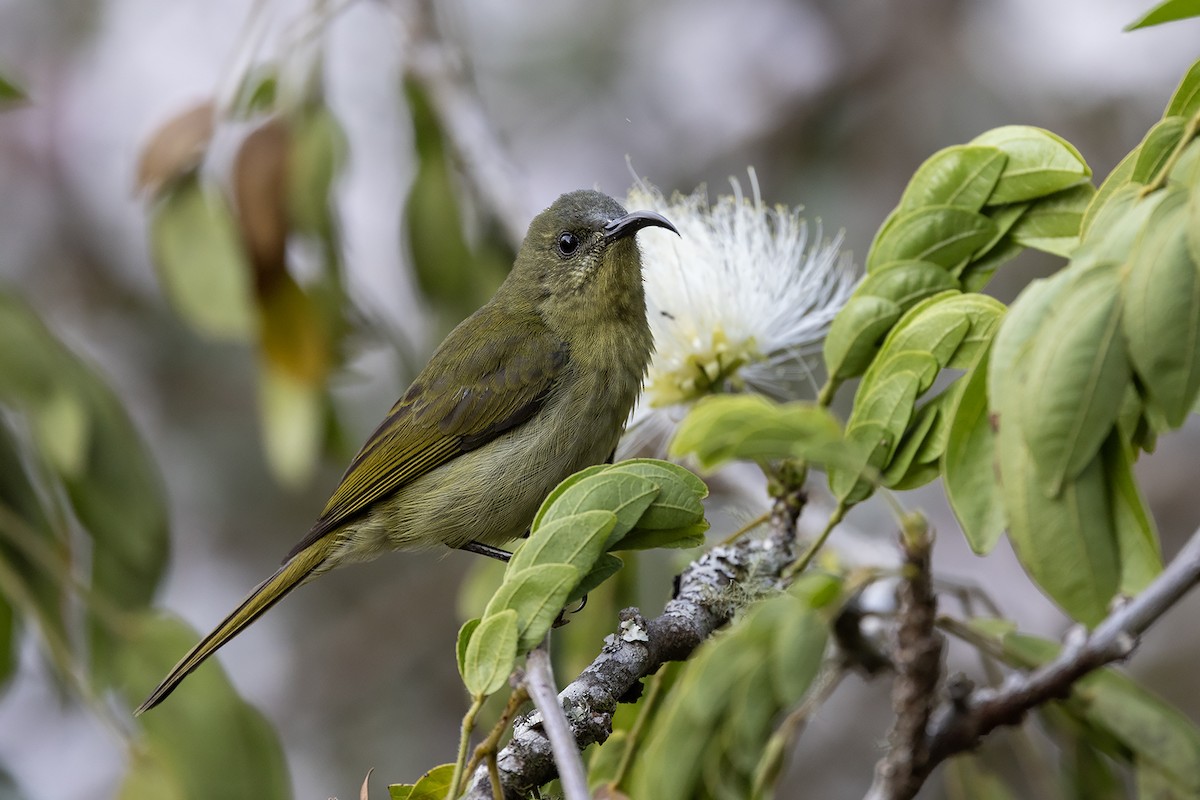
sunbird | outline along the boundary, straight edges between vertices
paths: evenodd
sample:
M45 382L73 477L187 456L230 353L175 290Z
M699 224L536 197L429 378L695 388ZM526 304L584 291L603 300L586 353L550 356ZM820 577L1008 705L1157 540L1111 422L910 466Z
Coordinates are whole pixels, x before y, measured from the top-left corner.
M448 336L353 459L316 522L275 573L256 587L226 618L183 657L134 714L140 714L162 702L189 673L293 589L342 564L371 560L387 551L446 546L503 558L509 554L498 546L525 533L544 497L567 476L611 457L640 390L653 349L644 296L640 254L633 234L651 225L679 233L667 219L650 211L627 212L617 201L595 190L566 193L533 219L509 275L488 302L460 324Z

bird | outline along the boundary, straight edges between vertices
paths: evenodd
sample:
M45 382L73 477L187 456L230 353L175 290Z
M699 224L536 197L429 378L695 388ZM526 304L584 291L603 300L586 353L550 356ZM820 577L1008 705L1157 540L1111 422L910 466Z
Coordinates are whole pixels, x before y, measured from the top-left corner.
M651 211L627 212L615 199L592 189L564 194L532 220L509 274L490 300L451 331L352 460L316 522L276 570L188 652L135 711L138 716L159 704L201 663L297 587L343 565L370 560L386 552L446 546L504 559L510 554L499 546L524 535L544 497L561 481L581 469L610 460L641 388L653 349L644 296L641 258L634 234L650 226L679 233L667 219Z

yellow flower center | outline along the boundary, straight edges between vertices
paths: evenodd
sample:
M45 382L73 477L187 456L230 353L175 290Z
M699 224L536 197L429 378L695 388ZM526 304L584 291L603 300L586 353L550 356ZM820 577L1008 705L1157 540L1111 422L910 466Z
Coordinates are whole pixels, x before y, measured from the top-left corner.
M733 342L729 340L724 331L719 328L713 331L707 347L687 355L676 368L668 370L654 370L646 392L652 407L661 407L692 402L705 395L744 389L744 382L737 373L740 367L763 358L752 337Z

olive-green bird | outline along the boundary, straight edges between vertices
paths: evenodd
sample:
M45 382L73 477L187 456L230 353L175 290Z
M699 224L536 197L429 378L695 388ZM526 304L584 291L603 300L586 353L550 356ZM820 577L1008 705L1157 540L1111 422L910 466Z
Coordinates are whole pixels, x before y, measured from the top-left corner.
M556 484L578 470L604 461L613 451L638 394L653 347L646 315L640 255L632 234L646 226L659 226L678 233L668 220L650 211L627 213L614 199L593 190L565 194L532 221L512 270L491 300L449 333L428 363L355 457L308 535L288 555L281 567L184 656L135 713L139 714L162 702L191 671L293 589L342 564L369 560L387 551L444 545L500 557L508 556L496 546L524 534L542 500Z

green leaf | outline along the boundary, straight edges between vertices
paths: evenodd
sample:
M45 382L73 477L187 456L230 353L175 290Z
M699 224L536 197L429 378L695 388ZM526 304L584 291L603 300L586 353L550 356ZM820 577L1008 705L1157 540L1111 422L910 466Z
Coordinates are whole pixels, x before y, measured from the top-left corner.
M855 401L856 406L864 405L877 385L898 374L907 373L913 376L917 382L917 396L924 394L932 385L942 367L935 356L931 353L916 349L899 350L889 346L876 361L859 386ZM851 421L860 416L852 413Z
M1159 191L1143 197L1141 188L1138 184L1130 183L1115 192L1103 208L1097 212L1088 233L1072 256L1072 264L1080 268L1122 262L1128 257L1145 227L1146 221L1168 193Z
M1187 238L1190 256L1194 264L1200 265L1200 188L1191 189L1187 210L1188 217L1187 228ZM1200 157L1196 161L1200 165Z
M1078 244L1083 215L1097 192L1090 183L1084 183L1037 201L1024 213L1011 230L1012 240L1020 245L1067 258Z
M1195 790L1146 759L1134 758L1136 795L1140 800L1194 800Z
M515 610L517 615L518 653L527 652L538 645L545 636L572 591L580 583L581 571L567 564L544 564L508 573L503 583L485 610L481 626L487 622L488 618L509 609ZM472 637L472 642L478 635L477 631Z
M703 469L710 469L729 460L770 460L786 458L801 458L822 464L852 462L851 454L842 445L840 425L829 411L810 403L777 404L759 395L722 395L703 398L692 409L679 426L669 448L672 456L694 455Z
M617 541L636 525L642 515L657 496L659 489L653 482L632 473L606 470L591 475L573 484L560 494L556 495L553 501L539 517L539 524L543 525L587 511L596 509L609 511L616 515L617 522L609 534L609 543Z
M708 495L708 487L698 476L681 466L657 459L633 459L620 462L608 468L609 472L626 472L637 475L653 482L659 489L658 493L636 524L635 530L671 530L694 526L704 520L704 507L701 500Z
M935 413L935 421L913 460L918 464L938 463L943 455L949 435L949 429L952 419L951 415L958 402L965 385L961 378L954 381L926 405L930 407L930 413Z
M705 519L700 522L689 526L667 529L648 529L636 528L615 544L614 549L623 550L643 550L661 548L688 549L705 543L705 532L711 527Z
M1168 116L1154 125L1145 136L1138 148L1138 155L1131 177L1132 181L1143 184L1150 183L1159 173L1181 140L1188 121L1182 116Z
M1193 262L1188 249L1188 219L1186 206L1190 192L1181 188L1168 188L1166 197L1154 210L1127 263L1122 322L1130 359L1143 384L1151 402L1163 411L1171 427L1180 427L1200 393L1200 264Z
M64 611L66 588L72 579L72 567L69 560L66 543L55 528L30 475L16 439L0 413L0 685L11 675L16 663L16 609L20 611L27 625L36 623L45 642L44 652L59 674L66 675L75 666ZM54 557L57 568L37 560L34 549Z
M1037 335L1066 291L1072 275L1064 270L1049 278L1032 281L1016 299L1001 323L991 349L987 394L991 401L991 411L1002 415L1001 423L1011 430L1017 430L1022 420L1017 409L1024 387L1030 351L1037 339Z
M1115 422L1131 374L1121 334L1120 272L1114 264L1074 274L1068 292L1048 317L1031 346L1027 376L1016 410L1022 417L1021 428L1046 492L1055 497L1066 483L1094 461L1097 451Z
M170 774L184 798L215 797L291 798L292 794L286 760L274 730L259 711L238 697L214 659L195 670L184 689L174 694L165 713L146 714L138 718L142 739L133 746L134 753L144 748L153 752L152 762L134 765L135 773L126 783L128 793L163 785ZM196 641L195 631L172 619L144 614L129 618L133 633L114 655L121 694L133 706L142 700L149 689L171 668L176 656ZM138 769L153 770L157 775L138 773Z
M1013 227L1017 224L1031 204L1026 202L991 207L985 212L995 225L995 233L992 239L980 247L968 262L963 263L954 273L964 292L978 292L988 283L998 267L1024 252L1024 246L1015 242L1009 234Z
M278 66L273 64L261 64L252 68L247 72L238 89L231 111L242 119L249 119L260 113L269 113L274 109L278 90Z
M1138 159L1139 150L1136 148L1125 156L1105 179L1089 204L1083 216L1080 231L1081 238L1088 235L1095 217L1107 204L1118 191L1129 185L1133 171Z
M284 486L301 487L311 478L320 457L325 431L325 406L323 390L318 386L301 381L285 370L279 368L272 362L264 360L259 371L259 413L266 458L273 474Z
M895 302L886 298L864 295L852 297L834 318L824 344L824 358L828 373L836 379L843 380L859 375L869 366L880 342L900 317L902 313L901 307Z
M880 348L881 358L877 358L865 374L860 388L874 380L874 376L881 373L888 357L893 353L912 351L927 353L933 357L939 365L946 366L970 330L971 324L957 301L964 296L960 292L946 291L929 297L921 301L908 310L891 331Z
M575 588L569 593L564 601L563 606L568 605L579 600L606 581L623 567L623 561L610 553L602 553L593 565L588 573L581 578Z
M427 771L414 785L396 784L387 786L391 800L446 800L451 789L450 783L453 779L455 764L444 764Z
M890 228L882 233L868 255L866 268L870 273L880 266L894 261L911 260L929 261L948 270L956 267L994 237L996 225L985 215L952 206L927 206L900 213Z
M915 464L916 456L938 417L940 406L929 401L916 411L912 420L888 462L882 477L882 484L890 488L895 488L914 472L911 467L922 465Z
M798 703L808 692L819 673L827 646L829 631L827 623L808 604L780 604L785 613L781 614L770 637L769 663L770 667L770 678L778 705L786 709Z
M909 211L926 206L952 206L972 211L980 210L991 194L1007 161L1007 156L997 148L962 145L957 145L940 150L921 165L910 180L898 206L899 212Z
M200 333L220 339L247 341L257 332L258 317L253 296L251 270L241 245L235 220L225 202L218 193L202 185L198 176L194 174L176 181L163 193L151 212L150 233L155 262L168 297L178 313Z
M854 297L874 297L886 299L896 304L903 313L918 302L930 296L949 290L958 290L958 281L943 268L928 261L897 261L882 265L875 271L867 275L855 290Z
M325 106L315 106L306 109L299 117L293 120L287 166L287 197L289 218L295 230L324 236L332 233L332 191L335 180L345 160L346 138L336 118Z
M568 477L561 482L550 492L542 503L531 524L531 532L539 527L545 514L549 509L568 489L587 478L605 471L609 465L605 464L598 464L581 470Z
M81 452L50 466L69 470L57 474L77 520L91 537L92 589L119 609L136 610L149 604L165 563L168 545L164 489L155 464L120 402L96 375L64 347L20 299L0 289L0 399L38 415L39 409L62 402L54 398L66 394L83 409L88 433ZM98 685L104 685L110 677L104 668L118 643L110 627L90 621L91 647ZM41 426L55 424L57 414L42 412Z
M970 144L994 146L1009 156L999 181L987 204L994 205L1025 201L1047 196L1087 181L1091 176L1091 170L1074 146L1055 134L1039 128L1013 125L993 129L975 138Z
M1200 0L1165 0L1124 28L1127 32L1200 15ZM1190 86L1186 78L1169 105L1169 111L1175 107L1180 94L1186 86L1192 90L1190 94L1193 99L1200 98L1200 70L1197 65L1193 67L1189 75L1192 80ZM1138 797L1151 797L1154 795L1146 795L1139 793ZM1186 101L1179 104L1186 107ZM1196 73L1194 79L1191 73ZM1195 100L1200 105L1200 99Z
M490 695L502 688L513 670L517 653L518 631L518 612L511 607L485 616L469 635L462 661L461 673L465 687L472 696L477 697Z
M942 473L947 499L972 550L981 555L990 552L1000 538L1005 526L1004 506L997 481L995 443L988 410L987 379L991 351L987 351L973 369L961 379L964 388L955 408L949 411L952 419L942 462Z
M1041 589L1073 618L1090 626L1103 619L1120 583L1119 555L1107 496L1104 472L1099 459L1095 459L1075 478L1064 483L1058 495L1052 498L1045 495L1032 455L1018 432L1006 430L1006 417L1002 416L996 444L1010 539L1020 562Z
M1134 477L1132 452L1119 433L1113 432L1105 443L1102 454L1108 494L1112 507L1111 513L1115 528L1121 570L1120 593L1132 597L1144 590L1163 569L1158 533L1146 502Z
M1164 116L1175 116L1190 117L1200 111L1200 60L1191 66L1174 93L1165 111ZM1189 7L1189 16L1196 16L1200 11L1200 7L1195 0L1175 0L1175 2L1169 0L1158 8L1169 6L1177 8Z
M461 675L465 674L465 657L468 644L475 631L481 623L481 618L473 618L466 621L461 627L456 642L456 658L459 671Z
M545 564L569 564L583 573L588 572L605 547L606 542L617 523L617 517L613 512L602 509L594 509L553 520L540 525L514 553L509 563L508 571L514 574L525 568Z

